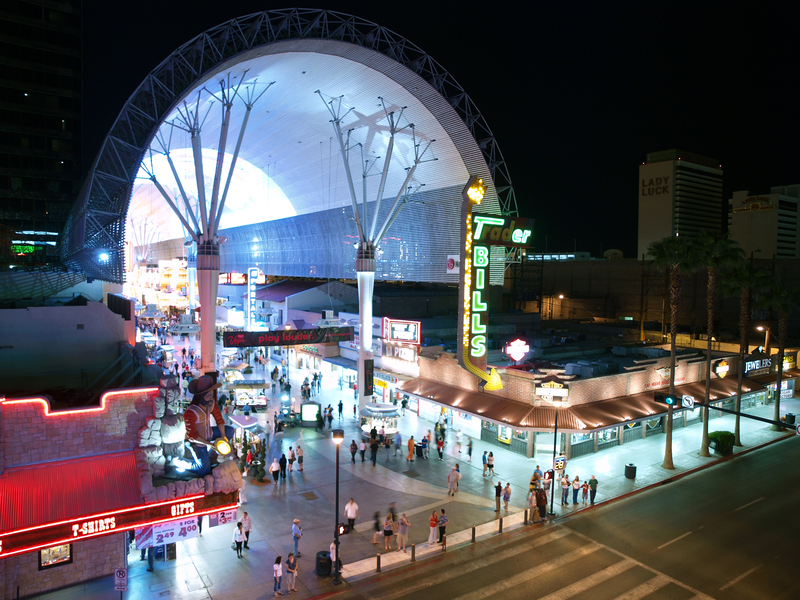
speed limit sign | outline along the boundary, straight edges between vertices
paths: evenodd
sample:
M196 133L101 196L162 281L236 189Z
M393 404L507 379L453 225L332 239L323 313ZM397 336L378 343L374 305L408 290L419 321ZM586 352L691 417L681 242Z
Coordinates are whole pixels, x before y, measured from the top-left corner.
M127 568L115 568L114 575L115 591L127 591L128 579L128 573Z

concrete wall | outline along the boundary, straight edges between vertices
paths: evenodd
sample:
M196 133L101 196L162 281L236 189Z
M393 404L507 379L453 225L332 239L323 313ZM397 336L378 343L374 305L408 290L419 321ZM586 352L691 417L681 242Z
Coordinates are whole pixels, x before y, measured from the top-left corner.
M72 547L73 563L38 571L38 552L32 552L0 560L0 598L10 599L17 598L17 586L21 598L61 588L112 574L115 568L124 566L127 533L108 535L73 543Z
M127 338L122 317L112 313L103 303L91 302L85 306L39 307L0 310L0 357L3 367L0 371L0 390L8 392L21 389L46 389L51 386L61 386L79 388L81 384L81 369L85 372L89 383L119 357L121 343Z
M145 426L147 418L153 418L153 392L134 390L107 393L103 410L93 408L46 414L50 406L44 399L16 403L11 400L0 403L1 422L1 453L4 468L91 455L132 450L139 444L138 431Z

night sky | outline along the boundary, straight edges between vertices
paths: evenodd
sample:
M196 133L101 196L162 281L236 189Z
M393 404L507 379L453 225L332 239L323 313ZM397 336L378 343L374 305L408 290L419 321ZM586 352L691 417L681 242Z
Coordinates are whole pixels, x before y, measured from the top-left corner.
M633 2L446 2L420 2L305 2L301 6L349 13L380 24L416 44L446 68L474 100L492 131L509 166L521 215L535 218L538 249L553 251L587 251L595 255L610 248L621 248L628 258L635 253L638 203L638 168L647 153L676 147L717 158L723 166L725 200L737 189L763 194L771 186L798 183L798 100L800 69L795 21L784 3ZM148 74L176 48L203 31L238 16L292 5L250 1L168 0L84 0L84 170L89 167L121 107Z

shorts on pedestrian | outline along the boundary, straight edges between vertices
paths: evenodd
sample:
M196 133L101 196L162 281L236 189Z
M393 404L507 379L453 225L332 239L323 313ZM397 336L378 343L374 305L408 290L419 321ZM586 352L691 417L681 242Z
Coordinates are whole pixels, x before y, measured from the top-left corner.
M408 540L408 535L406 534L397 534L397 541L398 547L401 547L406 545Z

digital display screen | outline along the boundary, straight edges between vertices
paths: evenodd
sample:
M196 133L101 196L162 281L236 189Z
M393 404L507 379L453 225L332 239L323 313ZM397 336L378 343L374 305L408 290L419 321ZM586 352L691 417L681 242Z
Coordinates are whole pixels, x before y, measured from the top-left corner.
M314 403L306 403L301 406L301 419L304 421L315 421L318 413L320 409L319 405Z

